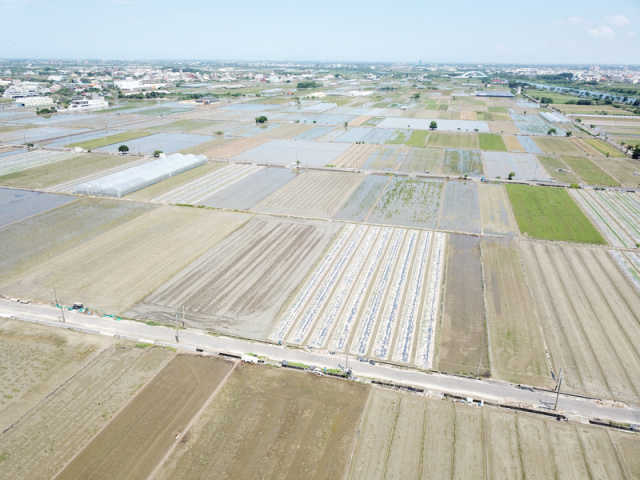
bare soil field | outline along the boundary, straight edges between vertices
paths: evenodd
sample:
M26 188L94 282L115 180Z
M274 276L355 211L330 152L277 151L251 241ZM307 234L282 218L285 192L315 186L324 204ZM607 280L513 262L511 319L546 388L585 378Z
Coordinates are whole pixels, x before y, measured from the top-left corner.
M522 133L515 124L511 121L490 121L486 123L488 123L490 132L508 135L518 135Z
M582 139L580 138L571 138L571 141L577 146L581 149L589 156L597 156L601 155L601 153L591 145Z
M475 182L469 181L447 181L445 184L445 189L443 197L443 204L440 213L438 227L441 229L460 232L481 233L482 228L480 206L477 186Z
M332 218L336 219L360 222L364 222L390 180L390 177L383 175L368 175L341 207Z
M185 306L187 325L253 338L263 338L268 332L280 309L306 275L338 230L341 225L308 221L282 220L266 217L259 217L253 219L163 284L126 314L136 318L172 321L176 310Z
M5 175L0 178L0 185L9 187L35 189L45 189L68 180L85 176L134 161L138 158L136 157L100 154L85 154L57 162Z
M480 362L480 374L487 377L490 372L489 366L487 330L485 314L479 239L473 236L450 235L445 274L443 308L437 339L436 365L438 370L475 376Z
M482 225L482 232L486 234L502 234L512 236L516 235L518 232L517 226L506 191L502 185L494 185L481 183L477 185L479 195Z
M538 386L553 386L553 381L550 374L541 331L516 246L515 241L511 239L492 238L486 237L481 242L484 278L485 296L490 344L491 363L493 376L514 383Z
M0 270L5 280L51 258L55 255L99 236L107 231L155 208L153 205L94 198L83 198L62 207L30 217L0 229L2 240L0 244Z
M198 155L200 154L204 155L210 158L223 158L218 156L214 156L213 153L224 146L229 145L238 140L233 138L229 138L222 136L220 136L201 144L190 147L184 148L177 153Z
M10 430L0 437L0 450L6 458L0 467L6 478L50 478L77 454L93 437L138 391L152 377L174 356L173 352L159 347L135 348L133 344L121 343L103 351L84 368L75 373L73 377L51 396L43 400L37 407L28 413ZM82 341L89 344L98 336L86 334L75 334L83 336ZM58 329L64 334L73 333Z
M637 188L640 183L640 176L636 174L640 171L640 165L638 162L628 158L614 157L595 156L589 158L608 174L616 180L620 182L622 186L633 188Z
M521 241L519 247L537 311L541 321L555 372L563 368L565 375L565 388L571 392L635 403L640 403L639 387L635 379L640 378L640 357L635 339L640 338L640 297L604 249L583 248Z
M185 434L190 421L196 415L232 368L233 363L210 356L177 355L127 404L109 424L94 437L91 441L57 476L58 480L83 478L106 479L116 477L125 479L147 478L170 450Z
M358 439L346 478L354 479L461 478L633 478L638 468L637 458L640 448L637 434L610 431L596 427L562 423L528 414L488 407L483 408L376 388L372 388L367 402Z
M351 146L343 153L334 160L334 165L338 167L355 168L361 168L369 156L381 147L377 145L367 144L363 145L359 144L355 144Z
M524 148L515 135L503 135L502 138L507 148L507 151L512 152L520 152L524 153Z
M344 478L357 435L358 426L369 392L369 386L328 378L319 378L307 373L250 365L241 365L233 372L220 392L206 409L200 419L190 430L187 441L179 443L157 474L160 479L209 479L214 471L216 478L300 478L329 479Z
M221 145L216 145L206 151L203 147L200 152L200 153L212 159L221 159L225 160L240 154L246 151L256 147L268 141L268 138L254 137L247 138L243 138L227 142Z
M318 218L330 218L337 212L366 177L362 174L319 171L312 171L303 173L256 205L252 210L257 212L294 215Z
M583 156L584 152L572 142L569 138L545 136L533 136L532 138L539 147L545 154L577 156Z
M79 301L92 308L98 308L111 313L119 313L128 308L190 262L196 258L249 219L249 215L227 212L216 212L180 207L161 207L141 215L126 223L122 224L95 238L31 268L15 279L4 279L0 285L0 292L9 296L51 301L54 286L63 302Z
M99 353L113 344L113 340L105 337L86 335L61 329L55 330L39 325L4 318L0 318L0 431L4 430L87 363L96 357Z

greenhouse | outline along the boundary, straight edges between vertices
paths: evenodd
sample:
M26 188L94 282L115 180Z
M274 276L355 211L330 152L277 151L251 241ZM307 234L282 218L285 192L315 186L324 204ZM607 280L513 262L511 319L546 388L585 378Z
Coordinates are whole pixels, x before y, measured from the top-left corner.
M121 197L206 163L208 160L206 156L189 154L187 155L173 154L105 176L77 185L73 193L98 196Z

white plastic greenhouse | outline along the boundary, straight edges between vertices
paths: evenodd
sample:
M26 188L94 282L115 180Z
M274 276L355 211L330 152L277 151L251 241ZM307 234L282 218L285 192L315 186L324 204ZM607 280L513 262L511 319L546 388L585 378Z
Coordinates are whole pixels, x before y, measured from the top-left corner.
M74 193L80 194L100 196L118 197L118 198L183 172L204 164L209 160L203 155L192 155L173 154L166 157L158 159L80 184L75 187Z

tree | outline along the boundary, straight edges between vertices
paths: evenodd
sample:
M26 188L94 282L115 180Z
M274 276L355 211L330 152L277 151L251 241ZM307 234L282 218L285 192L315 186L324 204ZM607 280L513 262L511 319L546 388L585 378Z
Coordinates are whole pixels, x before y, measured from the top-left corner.
M554 135L558 132L557 131L556 129L552 127L551 129L550 127L547 133L547 135Z
M567 137L569 137L573 134L572 133L571 131L567 131L566 134Z
M120 145L118 149L118 150L121 154L125 154L129 151L129 147L125 145Z
M421 93L417 93L413 94L412 98L417 99L419 99L421 95L419 94Z
M344 123L344 127L347 128L348 127L348 123L346 120Z
M431 121L429 128L432 130L436 130L438 126L436 121Z
M635 159L640 159L640 144L639 144L637 145L636 145L632 153L632 158Z
M262 124L268 121L268 118L265 116L260 116L255 118L256 123Z
M163 153L163 151L159 150L155 150L153 154L154 157L157 158L161 156L159 155Z
M510 172L508 175L508 180L512 180L515 176L515 172Z

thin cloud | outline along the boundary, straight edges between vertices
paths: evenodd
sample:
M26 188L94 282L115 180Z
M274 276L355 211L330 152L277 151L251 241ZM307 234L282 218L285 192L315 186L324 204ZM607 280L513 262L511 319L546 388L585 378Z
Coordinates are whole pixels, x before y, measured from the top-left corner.
M581 17L569 17L566 21L570 24L578 25L583 23L584 21L585 20Z
M613 16L607 16L607 20L613 25L619 27L623 27L631 24L631 22L627 17L620 15L617 15Z
M588 28L588 32L592 37L597 38L609 39L613 38L614 34L613 30L607 26L603 26L595 28L589 29Z

